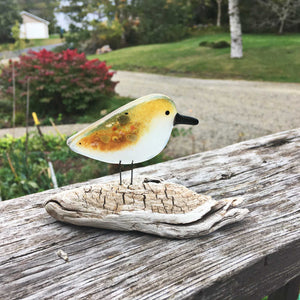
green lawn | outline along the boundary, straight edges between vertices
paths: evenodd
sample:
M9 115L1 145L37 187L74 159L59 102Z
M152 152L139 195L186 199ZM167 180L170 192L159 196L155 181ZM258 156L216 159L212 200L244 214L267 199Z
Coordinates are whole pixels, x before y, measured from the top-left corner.
M29 45L29 47L42 46L50 45L55 44L56 44L64 42L64 39L60 39L59 35L57 34L49 36L49 39L38 39L30 40Z
M300 35L286 35L282 36L274 35L257 35L243 34L243 41L244 57L241 59L230 59L230 48L216 49L204 47L199 47L199 42L206 41L212 42L224 40L230 42L230 35L226 33L220 34L213 34L190 38L182 41L171 43L131 47L118 50L112 52L104 55L92 55L88 57L91 59L97 57L104 60L116 70L125 70L140 71L164 74L172 74L182 76L198 77L205 78L258 80L286 82L300 82Z
M53 34L55 35L50 35L48 39L35 39L29 40L29 42L24 46L27 48L39 46L43 46L61 43L65 40L60 38L58 34ZM10 51L13 44L5 43L4 44L0 44L0 51Z

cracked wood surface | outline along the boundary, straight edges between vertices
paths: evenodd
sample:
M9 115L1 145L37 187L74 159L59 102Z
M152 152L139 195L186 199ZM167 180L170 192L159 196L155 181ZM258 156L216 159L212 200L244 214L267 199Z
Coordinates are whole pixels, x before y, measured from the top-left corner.
M57 220L75 225L126 231L139 231L172 238L189 238L208 234L226 225L242 220L248 212L248 209L236 208L243 201L241 197L233 197L216 201L209 196L196 193L182 185L173 183L152 181L148 179L136 178L132 185L128 183L120 185L119 181L90 185L58 193L46 200L44 206L47 212Z
M141 210L155 213L176 214L188 213L204 203L211 200L211 197L204 195L201 197L196 193L182 186L171 183L167 183L143 182L142 178L134 179L134 185L124 184L120 186L119 181L114 181L110 183L95 185L89 185L71 190L66 191L50 197L46 202L53 201L59 201L68 211L73 210L83 212L88 212L98 208L102 215L112 214L116 214L122 211L126 211Z
M82 227L60 223L47 214L43 207L44 200L59 191L68 190L88 184L108 182L118 176L106 177L61 188L6 201L0 204L0 299L187 299L257 299L272 292L300 274L300 164L300 129L295 129L218 149L135 170L135 173L144 177L159 177L185 186L198 193L209 195L216 199L240 196L244 198L243 206L250 211L243 221L225 227L207 236L185 240L175 240L134 232L121 232ZM58 255L60 249L67 256L67 261Z

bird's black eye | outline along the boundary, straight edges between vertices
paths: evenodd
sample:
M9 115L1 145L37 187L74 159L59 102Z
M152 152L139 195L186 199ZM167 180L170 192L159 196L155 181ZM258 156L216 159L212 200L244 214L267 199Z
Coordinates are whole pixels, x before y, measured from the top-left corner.
M128 112L125 112L125 115L128 115Z
M164 113L167 115L171 114L170 113L168 110Z

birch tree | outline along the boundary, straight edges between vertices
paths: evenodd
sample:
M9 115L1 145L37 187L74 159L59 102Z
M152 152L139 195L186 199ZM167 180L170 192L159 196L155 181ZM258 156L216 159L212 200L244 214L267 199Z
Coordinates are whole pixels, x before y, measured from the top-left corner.
M221 26L221 8L222 0L216 0L217 4L217 19L216 26L219 27Z
M229 0L228 3L228 9L230 25L231 41L231 58L242 58L243 56L242 41L242 33L240 20L239 11L239 0Z
M300 23L300 21L297 17L297 9L300 8L300 0L257 0L259 4L265 7L271 12L276 15L279 25L278 33L281 34L283 33L283 30L286 23L291 23L295 24Z

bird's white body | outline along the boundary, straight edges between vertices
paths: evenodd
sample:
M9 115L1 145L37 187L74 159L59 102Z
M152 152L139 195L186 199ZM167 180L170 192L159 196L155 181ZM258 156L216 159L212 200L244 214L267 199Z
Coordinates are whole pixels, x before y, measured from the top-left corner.
M129 103L121 107L69 138L67 143L72 150L85 156L98 160L109 163L117 164L121 162L123 164L139 163L150 159L160 153L166 145L170 137L174 123L174 119L177 112L175 105L169 97L159 94L152 94L140 98Z

